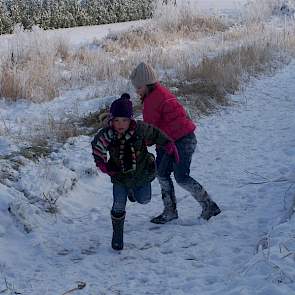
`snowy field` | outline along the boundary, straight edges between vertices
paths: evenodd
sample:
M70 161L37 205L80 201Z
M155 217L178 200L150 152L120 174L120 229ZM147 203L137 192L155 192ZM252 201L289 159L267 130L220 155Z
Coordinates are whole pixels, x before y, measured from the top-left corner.
M189 294L212 295L295 295L295 224L294 209L295 183L295 62L293 61L270 76L266 75L252 79L242 92L232 96L233 104L198 120L196 133L198 144L191 167L191 175L202 183L220 206L223 212L208 222L199 221L200 208L190 195L176 186L179 219L164 225L156 225L149 222L150 218L158 214L162 209L159 184L154 180L152 202L146 205L128 203L125 230L125 250L118 252L112 251L110 244L112 232L110 214L112 202L112 187L108 177L97 171L92 158L90 143L93 137L83 136L71 138L62 146L57 147L50 155L35 162L19 157L19 161L23 163L17 175L9 175L7 182L0 185L0 294L49 295L62 295L78 286L86 286L81 290L76 289L66 294L113 295L178 295ZM22 134L30 133L28 126L40 120L50 112L62 117L66 112L84 112L90 109L97 109L112 101L114 97L87 100L86 89L76 89L50 102L38 104L22 101L15 103L0 100L1 128L15 134L23 127ZM111 30L116 31L138 23L121 24L64 30L74 47L101 38ZM212 7L233 10L242 7L243 1L199 0L205 10ZM0 136L0 155L2 160L20 148L7 136ZM48 211L57 207L58 213L43 212L34 202L43 195L48 201ZM8 43L2 42L0 46L5 47ZM7 36L1 38L9 40Z
M177 190L180 219L162 226L152 225L148 220L162 209L158 184L153 182L153 200L149 205L128 204L125 231L126 250L116 253L110 249L111 227L109 213L112 201L110 184L106 175L96 174L90 168L94 169L89 146L91 138L85 137L77 138L40 163L29 165L22 169L18 189L33 197L50 187L52 191L62 191L63 197L57 202L61 212L54 217L42 212L26 202L23 195L12 188L1 186L1 216L2 224L0 230L1 248L2 289L5 289L4 278L23 294L60 294L76 285L77 280L88 283L81 294L276 294L293 294L295 289L294 253L295 249L294 215L288 220L295 191L294 182L295 153L294 118L294 62L272 77L265 77L254 81L241 96L233 96L234 100L243 104L223 109L217 114L200 120L197 134L199 146L192 163L192 175L205 185L223 210L222 214L208 222L200 222L197 218L201 210L184 191ZM11 209L31 233L25 234L7 212L8 204L13 200Z

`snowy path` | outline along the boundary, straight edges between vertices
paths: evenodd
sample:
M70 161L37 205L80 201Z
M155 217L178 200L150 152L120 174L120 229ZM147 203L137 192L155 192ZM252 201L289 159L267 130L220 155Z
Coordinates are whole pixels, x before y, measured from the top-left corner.
M105 175L82 175L81 171L93 164L90 153L89 138L83 136L54 156L53 168L74 170L66 176L79 175L75 189L59 201L62 214L49 220L36 217L40 224L31 234L27 235L21 260L6 261L6 268L10 281L14 280L22 294L39 294L58 295L74 287L76 281L86 281L87 287L75 294L119 294L123 295L142 294L180 295L185 294L268 294L294 294L295 284L277 285L270 280L266 264L257 273L252 263L258 241L277 225L286 213L284 199L289 183L282 182L251 185L246 183L265 181L260 176L272 180L283 178L295 178L295 105L294 101L295 85L295 62L272 77L266 77L253 81L244 94L232 98L243 103L225 109L199 121L197 136L199 144L192 163L192 175L204 185L222 208L223 213L207 222L199 222L200 207L186 192L176 187L180 219L161 226L151 224L148 220L162 210L158 183L153 181L153 200L149 205L128 204L125 231L125 250L118 254L110 249L111 225L109 213L112 200L110 183ZM23 173L22 185L32 191L43 184L32 183L32 177L40 172L29 167ZM12 256L14 249L5 249L7 257ZM14 262L19 266L14 268ZM294 270L291 275L295 278Z

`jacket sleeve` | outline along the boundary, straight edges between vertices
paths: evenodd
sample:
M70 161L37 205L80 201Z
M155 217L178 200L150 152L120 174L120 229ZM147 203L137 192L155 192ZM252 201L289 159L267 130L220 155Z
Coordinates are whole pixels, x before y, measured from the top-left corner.
M141 121L138 121L138 125L139 123L141 127L143 132L143 136L145 141L148 146L156 144L162 146L166 145L168 143L173 142L168 136L157 128L156 128L149 124L145 123Z
M102 162L107 163L107 148L111 141L111 137L110 135L109 128L105 128L100 130L91 143L92 147L92 153L95 162L97 166L97 164Z

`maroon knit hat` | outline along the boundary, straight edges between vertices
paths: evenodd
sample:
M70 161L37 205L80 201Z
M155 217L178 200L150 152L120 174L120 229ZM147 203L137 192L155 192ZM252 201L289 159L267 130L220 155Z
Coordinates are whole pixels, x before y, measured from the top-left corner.
M133 110L132 103L130 99L130 95L127 93L123 93L120 98L116 100L111 104L110 111L111 118L118 117L125 117L131 119L133 116Z

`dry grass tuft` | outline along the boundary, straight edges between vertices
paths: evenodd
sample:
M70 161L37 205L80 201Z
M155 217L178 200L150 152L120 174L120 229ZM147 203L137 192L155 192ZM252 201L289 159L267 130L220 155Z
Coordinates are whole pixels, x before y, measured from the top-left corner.
M120 69L114 59L110 57L107 53L99 51L97 52L83 48L78 51L70 54L64 62L65 64L65 68L68 72L68 76L64 78L64 84L69 88L80 86L88 86L93 84L97 81L101 81L110 80L118 74Z
M87 128L87 134L91 135L95 133L96 133L99 128L106 127L108 123L109 117L109 110L106 108L102 109L101 109L98 111L89 113L88 115L84 117L80 120L79 125L82 128Z
M176 6L171 3L167 5L160 1L157 5L153 19L154 23L165 33L172 33L176 35L181 35L184 37L188 38L193 36L197 33L201 33L214 34L214 33L224 31L228 29L228 27L221 18L213 16L201 14L198 8L198 4L193 2L182 2L177 4Z
M170 84L171 87L176 87L178 95L184 97L184 102L198 114L204 113L208 113L218 105L226 105L229 103L228 94L233 94L241 88L241 84L247 80L252 76L256 76L262 73L268 73L277 67L276 49L271 47L269 43L262 43L247 46L243 46L234 50L223 53L214 58L209 58L205 57L199 65L193 65L187 64L181 74L183 78L181 82Z
M8 98L13 101L15 101L19 98L22 97L24 91L22 86L20 77L17 73L17 67L13 67L10 63L6 63L1 67L0 82L0 97L3 97Z
M56 56L61 58L63 60L67 59L70 55L70 49L69 42L68 44L65 40L59 39L57 39L56 42Z
M76 118L67 117L62 119L55 119L53 116L49 115L48 120L48 122L45 122L45 129L47 129L47 136L51 137L51 138L52 143L54 138L56 142L65 143L68 138L75 137L81 135L81 133L76 123Z
M121 51L124 49L135 50L143 48L147 46L164 46L167 42L160 31L157 29L151 30L151 28L137 27L139 28L134 28L128 31L115 34L110 34L104 39L102 43L102 47L105 51L110 52L116 53Z
M177 22L173 22L173 20L169 23L162 24L163 31L169 33L179 35L186 38L193 37L197 34L204 33L209 34L213 34L217 32L225 32L228 28L219 18L211 16L200 16L196 15L196 16L192 15L188 12L185 12Z
M59 95L59 86L55 68L52 63L45 59L41 60L34 59L34 61L28 60L30 61L20 64L14 64L11 62L7 62L1 67L0 80L0 96L12 101L15 101L19 99L27 99L35 102L39 102L51 100Z
M187 14L181 16L181 18L176 21L170 18L165 21L160 22L157 20L152 20L143 27L134 28L128 31L109 34L102 42L101 46L106 52L119 53L123 51L130 50L134 51L148 47L164 47L170 44L175 44L179 38L188 40L202 37L209 34L213 34L217 32L225 32L228 28L219 18L211 16L205 16L193 15L187 11Z
M103 40L101 45L104 50L108 52L117 53L124 52L123 54L128 50L138 51L147 47L151 47L155 48L160 47L164 47L170 44L176 44L178 39L190 40L225 31L230 27L221 19L223 18L200 14L195 4L185 4L181 3L176 6L171 3L166 5L161 1L159 1L153 18L145 23L145 26L134 28L128 31L110 34Z
M61 50L53 40L47 38L43 30L35 27L32 32L24 31L21 27L17 27L14 35L12 36L9 51L4 55L0 61L0 96L13 101L20 99L27 99L36 102L41 102L51 100L59 94L59 68L57 64L57 57L61 53L57 50Z
M251 0L253 1L248 1L244 7L242 14L243 18L249 23L258 22L269 19L270 18L275 15L281 15L281 10L280 10L283 4L286 4L288 8L292 10L293 9L295 8L295 4L293 0L289 1L277 0Z

